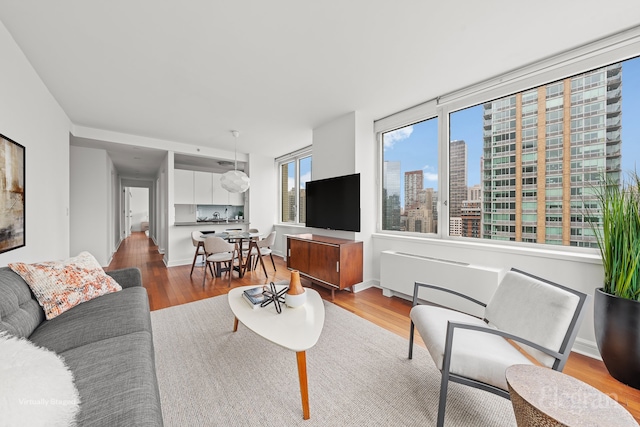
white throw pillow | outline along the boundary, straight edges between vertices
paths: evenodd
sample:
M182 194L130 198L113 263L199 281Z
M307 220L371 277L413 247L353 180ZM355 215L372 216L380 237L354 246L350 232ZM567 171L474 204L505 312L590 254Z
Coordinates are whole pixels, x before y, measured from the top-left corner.
M0 332L0 426L74 426L80 402L78 392L73 381L73 375L58 355L46 349L38 347L26 339L20 339Z

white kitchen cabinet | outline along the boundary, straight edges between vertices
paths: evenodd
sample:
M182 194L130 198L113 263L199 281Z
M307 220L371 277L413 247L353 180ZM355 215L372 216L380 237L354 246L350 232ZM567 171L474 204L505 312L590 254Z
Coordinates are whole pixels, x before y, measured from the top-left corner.
M194 171L178 169L174 169L174 204L194 204Z
M195 195L195 204L205 205L209 205L213 204L213 194L214 194L212 173L207 172L195 171L194 177L195 187L194 193Z
M233 193L229 192L229 205L236 206L243 206L244 204L244 197L245 193Z
M206 205L239 206L244 206L244 193L231 193L222 187L220 182L221 174L198 171L193 171L178 169L174 169L174 204Z
M213 205L228 205L228 191L223 188L220 181L221 175L222 174L214 173L212 175L213 197Z

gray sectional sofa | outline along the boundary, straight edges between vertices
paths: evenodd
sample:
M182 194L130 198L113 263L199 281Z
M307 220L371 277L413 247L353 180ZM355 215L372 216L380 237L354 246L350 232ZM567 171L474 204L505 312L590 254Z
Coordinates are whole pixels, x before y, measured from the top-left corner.
M163 424L155 366L150 314L147 294L141 283L140 270L132 268L107 272L123 287L122 291L104 295L78 305L50 320L45 320L44 313L25 281L8 267L2 267L0 271L0 332L4 331L14 336L27 338L37 345L51 350L60 355L73 373L81 402L77 420L77 426L159 426Z

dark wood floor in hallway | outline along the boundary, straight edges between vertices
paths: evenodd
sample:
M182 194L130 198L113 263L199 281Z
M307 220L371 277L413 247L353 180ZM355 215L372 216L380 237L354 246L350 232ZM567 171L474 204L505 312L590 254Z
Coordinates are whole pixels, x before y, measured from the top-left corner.
M143 232L134 232L131 236L123 241L107 270L129 267L137 267L141 270L143 283L148 292L151 310L156 310L228 293L229 289L227 277L212 279L209 274L203 288L202 283L203 268L197 266L190 278L191 265L167 268L163 262L162 257L154 243ZM371 288L354 294L346 291L336 292L334 303L382 327L408 339L410 302L396 297L388 298L382 295L381 289ZM626 386L611 377L602 362L573 352L564 370L565 373L581 380L608 394L629 410L636 420L640 421L640 391ZM230 287L264 284L273 281L289 279L289 273L282 258L274 256L277 271L273 272L271 262L265 262L269 276L267 280L261 268L248 272L242 279L234 275ZM324 299L331 300L331 291L303 281L304 286L311 286L319 292ZM417 342L422 345L418 338Z

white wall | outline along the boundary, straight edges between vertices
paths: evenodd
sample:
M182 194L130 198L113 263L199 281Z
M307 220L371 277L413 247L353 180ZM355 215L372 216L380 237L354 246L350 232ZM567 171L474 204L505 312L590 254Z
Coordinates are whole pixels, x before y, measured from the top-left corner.
M376 152L376 143L373 130L373 119L358 112L355 116L355 145L354 149L355 165L355 172L360 173L361 183L361 232L356 234L355 239L363 242L363 282L367 285L374 284L379 276L378 268L374 268L372 236L376 230L376 216L377 186L375 168L377 159Z
M175 219L174 202L173 204L174 184L173 174L174 166L174 153L169 150L157 174L157 185L158 189L157 194L158 198L157 202L158 222L156 237L155 241L158 247L158 251L163 254L163 262L168 266L170 262L169 254L170 234L169 225L174 223Z
M277 190L278 182L278 176L274 158L254 154L250 154L248 173L250 180L250 188L248 191L248 202L245 202L245 218L249 218L250 228L257 228L264 236L272 231L279 215Z
M74 255L82 251L88 251L93 254L102 266L108 266L115 248L113 243L112 230L108 225L115 222L113 217L112 174L114 170L112 161L105 150L71 146L70 176L71 204L70 251Z
M113 219L108 225L108 233L111 254L115 253L118 248L121 241L120 233L121 227L120 218L121 207L120 209L121 204L119 176L114 167L111 171L110 182L110 186L111 190L109 195L111 207L111 218Z
M25 230L26 246L0 254L0 265L4 266L11 262L31 262L62 259L69 256L69 132L71 124L69 119L33 69L2 23L0 23L0 52L2 59L0 70L0 91L2 98L0 105L0 133L23 145L26 149L25 182Z
M313 129L313 139L312 180L316 180L351 174L355 173L355 138L356 116L356 112L351 112L335 119L323 125Z

